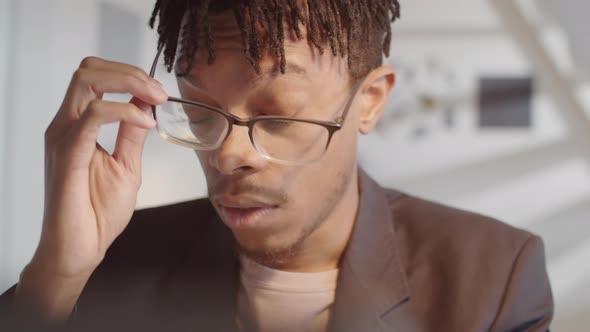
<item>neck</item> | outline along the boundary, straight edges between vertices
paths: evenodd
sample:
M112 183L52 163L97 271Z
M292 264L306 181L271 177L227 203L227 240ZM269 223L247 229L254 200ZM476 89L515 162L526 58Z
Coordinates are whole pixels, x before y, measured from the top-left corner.
M335 205L330 213L317 229L306 238L298 249L296 255L280 266L273 266L273 268L294 272L318 272L338 269L340 261L349 241L357 215L360 198L359 189L358 171L356 167L351 175L352 178L340 200Z

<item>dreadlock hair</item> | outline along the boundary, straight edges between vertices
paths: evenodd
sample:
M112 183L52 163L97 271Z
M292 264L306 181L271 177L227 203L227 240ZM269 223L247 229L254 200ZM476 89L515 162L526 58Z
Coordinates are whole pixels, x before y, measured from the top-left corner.
M304 39L300 25L306 28L308 41L322 54L327 47L334 56L347 57L350 76L353 82L365 76L368 72L382 63L382 54L389 56L391 37L391 23L400 17L400 5L398 0L157 0L155 4L149 24L152 29L158 17L157 31L159 35L158 46L163 47L164 59L167 69L171 71L176 60L186 65L182 72L188 72L199 47L200 36L204 36L205 46L208 51L208 64L215 62L215 49L214 40L207 14L232 10L240 30L245 56L257 73L261 72L259 63L265 50L279 63L281 74L286 72L286 63L284 47L285 33L285 22L289 34L299 40Z

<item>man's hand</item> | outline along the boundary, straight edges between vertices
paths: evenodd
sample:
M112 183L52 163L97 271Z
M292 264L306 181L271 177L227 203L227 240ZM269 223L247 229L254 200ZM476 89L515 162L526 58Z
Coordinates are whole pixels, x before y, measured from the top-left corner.
M33 259L23 271L15 295L16 304L22 308L32 309L42 319L49 322L59 322L67 319L90 275L102 260L106 251L118 235L125 229L135 208L137 193L141 184L141 162L144 143L149 129L155 126L150 107L165 102L167 97L160 84L140 69L132 66L91 57L83 60L72 79L62 105L45 133L45 205L41 238ZM114 152L112 156L96 142L100 125L121 121ZM131 93L134 97L129 104L102 100L103 93Z

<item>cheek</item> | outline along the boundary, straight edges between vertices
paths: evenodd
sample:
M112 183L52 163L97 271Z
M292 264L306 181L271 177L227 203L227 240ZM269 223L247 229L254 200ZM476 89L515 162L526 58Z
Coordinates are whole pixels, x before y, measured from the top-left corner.
M212 152L208 151L200 151L194 150L195 154L197 157L201 166L205 176L209 182L209 176L210 178L212 171L211 173L212 168L209 161L210 160L210 156Z
M352 130L343 128L340 132L336 133L330 145L328 150L322 159L315 163L302 167L298 173L290 177L285 177L291 179L290 196L297 200L297 210L308 218L314 218L326 211L319 211L326 206L328 202L332 202L338 199L343 190L342 186L350 176L356 166L356 143L357 145L356 133Z
M357 152L357 135L354 130L354 126L345 127L335 134L321 163L316 171L322 176L316 180L323 185L314 187L328 191L327 195L331 195L338 194L342 189L340 187L347 179L356 166L357 162L356 156Z

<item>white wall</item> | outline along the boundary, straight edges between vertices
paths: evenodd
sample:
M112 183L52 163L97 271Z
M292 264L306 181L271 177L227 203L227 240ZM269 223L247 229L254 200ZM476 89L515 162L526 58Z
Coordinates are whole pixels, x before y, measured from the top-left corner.
M6 259L7 251L5 246L8 223L1 221L7 220L6 207L6 189L5 176L7 169L5 164L6 162L7 138L8 136L6 124L8 123L8 112L0 111L0 268L0 272L6 270ZM4 45L0 48L0 76L5 78L9 77L8 69L11 40L11 23L10 18L11 8L11 4L9 0L0 0L0 40L4 41ZM0 79L0 110L4 110L9 109L8 90L8 79ZM5 286L2 282L2 276L5 273L0 273L0 287Z
M3 110L3 116L6 120L4 128L8 139L4 156L4 183L3 212L4 216L3 243L6 249L2 285L13 282L19 271L30 256L38 237L42 211L43 141L44 126L48 123L49 111L57 105L58 91L52 83L51 65L54 61L51 44L53 28L52 21L53 1L12 1L12 32L8 41L12 41L11 49L13 54L10 65L9 77L5 82L5 93L9 94L9 104Z

